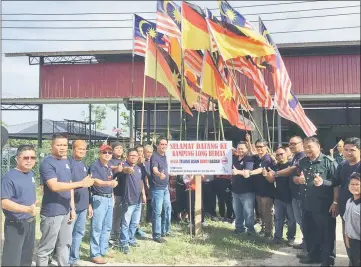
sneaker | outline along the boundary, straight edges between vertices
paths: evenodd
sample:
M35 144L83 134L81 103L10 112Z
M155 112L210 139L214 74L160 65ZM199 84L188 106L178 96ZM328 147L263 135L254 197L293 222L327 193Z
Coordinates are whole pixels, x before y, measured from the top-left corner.
M139 244L135 242L136 243L129 243L129 246L134 247L140 247L140 245Z
M127 255L128 254L130 253L129 246L123 246L125 247L120 247L120 251Z
M155 242L160 243L166 243L167 242L164 238L160 237L162 238L153 239Z
M135 234L141 237L146 237L146 233L139 228L137 228Z

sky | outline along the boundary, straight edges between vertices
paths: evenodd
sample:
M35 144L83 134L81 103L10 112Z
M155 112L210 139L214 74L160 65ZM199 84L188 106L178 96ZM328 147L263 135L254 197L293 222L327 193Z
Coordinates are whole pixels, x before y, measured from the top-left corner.
M94 20L105 19L132 19L132 13L143 12L154 12L145 14L137 13L147 19L155 19L156 1L28 1L24 2L16 1L4 1L2 5L2 20L65 19L72 21L61 22L42 22L2 21L2 27L47 26L61 27L106 26L127 26L131 28L121 29L25 29L2 28L2 39L89 39L132 38L132 21L110 22L89 21L85 22L74 21L82 19ZM257 28L257 20L259 15L263 19L268 30L276 43L323 42L360 40L360 1L297 1L289 5L290 1L231 1L230 3ZM18 52L68 51L79 50L107 50L132 49L132 41L82 42L11 41L2 40L2 98L37 98L39 94L39 66L29 66L27 57L6 58L3 53ZM44 105L44 119L61 120L66 119L83 120L82 111L87 114L88 105ZM37 120L37 112L11 111L2 111L2 121L9 125ZM125 12L129 14L105 15L107 14L83 15L48 16L42 15L35 16L23 15L3 15L18 13L43 13L47 14L62 13L88 13ZM105 133L112 134L112 129L116 124L116 113L108 110ZM217 1L189 1L202 7L217 8ZM358 28L321 31L296 32L302 30L348 27L358 26ZM212 10L214 14L219 15L219 10ZM325 16L335 14L347 14L339 16ZM325 17L302 18L313 16L323 16ZM276 33L285 31L289 33ZM181 1L175 1L178 5Z

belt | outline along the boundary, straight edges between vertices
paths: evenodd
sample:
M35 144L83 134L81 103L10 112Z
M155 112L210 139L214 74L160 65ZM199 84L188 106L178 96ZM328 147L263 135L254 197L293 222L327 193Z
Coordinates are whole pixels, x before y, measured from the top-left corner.
M7 222L12 223L22 223L27 222L29 223L34 221L35 219L35 217L30 217L32 218L17 220L10 220L6 219Z
M112 198L113 194L107 194L97 193L93 193L93 195L101 196L104 197L108 198Z

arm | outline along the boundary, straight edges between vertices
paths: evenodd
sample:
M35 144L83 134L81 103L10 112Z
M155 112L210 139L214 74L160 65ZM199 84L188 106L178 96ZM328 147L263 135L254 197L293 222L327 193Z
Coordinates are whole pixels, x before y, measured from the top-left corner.
M104 181L100 179L96 178L92 178L94 179L94 184L95 186L104 187L113 187L113 183L114 185L113 181L116 181L117 178L116 178L113 180L108 181Z
M22 205L8 199L2 199L1 203L2 205L2 209L13 212L27 213L32 215L35 216L35 202L33 205L29 206Z
M166 178L166 175L163 173L159 172L158 167L153 167L152 170L153 170L153 174L159 177L161 178L159 179L163 179L162 180Z
M58 182L56 177L49 179L46 182L47 185L51 191L55 192L59 192L70 191L70 190L78 188L83 187L85 186L83 182L84 181L72 182L73 183Z
M277 171L278 176L288 176L292 175L293 172L297 170L297 167L295 166L291 166L287 168L279 171Z
M71 192L71 196L70 205L71 210L75 210L75 200L74 195L74 191L72 188Z

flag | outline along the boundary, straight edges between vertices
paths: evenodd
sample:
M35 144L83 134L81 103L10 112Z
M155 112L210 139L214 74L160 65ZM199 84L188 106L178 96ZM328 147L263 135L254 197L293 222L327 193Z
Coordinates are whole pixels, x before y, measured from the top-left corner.
M199 77L201 76L202 66L203 55L201 51L199 50L195 50L185 49L184 52L184 65L191 69L194 73L195 75Z
M156 23L157 31L165 35L179 39L181 38L181 22L182 18L181 9L178 5L171 1L165 1L161 0L161 1L157 0L157 4Z
M209 65L209 69L210 69L212 73L211 78L213 78L213 82L217 96L218 102L218 106L221 116L229 121L230 124L235 126L241 129L247 130L251 130L239 120L239 116L238 109L234 100L232 93L230 89L224 81L213 60L209 52L207 51L204 56L204 64Z
M211 46L210 45L210 36L205 18L206 16L202 9L198 6L182 1L182 32L181 41L183 49L204 50L209 50Z
M275 52L273 47L266 43L259 40L252 39L241 32L238 28L233 25L229 24L226 28L219 24L207 18L206 20L208 24L210 30L216 42L218 48L224 59L227 60L241 56L247 56L256 57L274 54Z
M273 63L274 69L272 75L275 91L274 99L274 103L280 116L297 124L304 132L307 136L311 136L316 134L317 129L313 123L309 119L306 115L300 103L292 91L292 84L285 66L280 54L274 41L273 41L261 19L259 18L260 27L260 31L265 37L268 41L270 45L274 47L276 52L275 56L274 65Z
M230 5L227 1L218 1L218 3L220 10L221 18L222 22L228 23L229 24L233 24L242 27L252 30L254 30L251 24L238 12L233 8Z
M167 52L162 49L158 48L152 38L147 38L147 45L145 61L145 75L151 78L155 79L164 86L168 90L169 94L179 101L180 101L182 106L186 113L193 116L193 115L189 108L183 99L180 92L180 80L181 76L178 68L176 63L172 59Z
M227 64L232 68L240 72L247 77L252 80L254 87L254 93L258 106L268 109L271 109L273 105L272 98L269 92L263 76L260 70L252 63L251 59L244 57L240 57L230 60Z
M134 15L134 42L133 53L137 55L142 56L144 57L146 52L146 42L147 36L149 36L161 47L167 49L167 45L164 38L164 35L156 31L156 24L147 20L146 20L139 16L135 14Z

